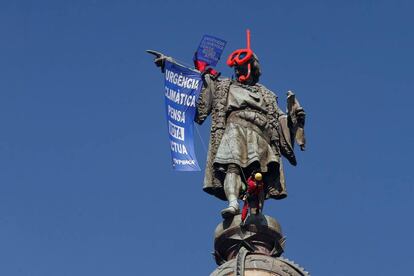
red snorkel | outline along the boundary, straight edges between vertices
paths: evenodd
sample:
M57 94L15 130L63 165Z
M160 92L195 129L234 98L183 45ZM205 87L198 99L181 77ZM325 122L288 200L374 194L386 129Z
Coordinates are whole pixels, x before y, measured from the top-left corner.
M246 30L247 42L247 47L248 48L235 50L233 53L231 53L226 62L229 67L238 66L242 65L250 61L253 56L253 52L250 47L250 30L248 29ZM240 82L244 82L248 80L250 76L251 72L251 65L249 62L247 65L247 73L248 74L239 76L238 79Z

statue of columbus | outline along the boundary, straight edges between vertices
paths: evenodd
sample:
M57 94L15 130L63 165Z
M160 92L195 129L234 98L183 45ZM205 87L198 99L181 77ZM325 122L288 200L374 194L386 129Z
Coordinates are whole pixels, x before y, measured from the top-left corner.
M228 202L228 206L220 212L224 218L232 217L240 212L238 200L242 198L246 189L246 177L254 173L261 173L263 177L265 199L284 199L287 195L282 160L283 155L292 165L296 165L296 160L293 148L295 141L303 151L305 147L304 125L305 121L305 113L292 92L288 91L288 106L286 114L278 106L277 96L271 91L259 83L261 72L259 60L255 53L250 49L250 33L248 29L247 34L247 48L234 51L227 59L227 65L234 68L235 79L219 78L219 74L202 61L194 60L195 66L203 75L203 87L197 102L195 122L202 124L209 115L212 119L210 139L204 181L203 190L208 193ZM162 67L165 60L170 57L160 56L154 60L157 65Z

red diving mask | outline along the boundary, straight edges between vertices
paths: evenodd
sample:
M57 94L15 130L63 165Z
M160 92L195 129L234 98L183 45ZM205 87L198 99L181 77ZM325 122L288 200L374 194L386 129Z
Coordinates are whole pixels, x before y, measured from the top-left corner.
M250 61L253 56L253 52L250 48L250 30L248 29L246 30L247 42L247 47L248 48L235 50L233 53L231 53L226 62L229 67L238 66L244 65L244 64L248 63L247 66L247 74L245 75L240 75L238 78L239 81L243 82L250 78L251 70L251 66Z

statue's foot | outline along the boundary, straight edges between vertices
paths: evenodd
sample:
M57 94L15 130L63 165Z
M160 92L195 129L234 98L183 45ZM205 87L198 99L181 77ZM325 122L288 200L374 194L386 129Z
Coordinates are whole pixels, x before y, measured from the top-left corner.
M239 205L236 201L235 203L230 203L228 207L222 210L221 213L222 217L225 219L233 217L238 214L239 214Z

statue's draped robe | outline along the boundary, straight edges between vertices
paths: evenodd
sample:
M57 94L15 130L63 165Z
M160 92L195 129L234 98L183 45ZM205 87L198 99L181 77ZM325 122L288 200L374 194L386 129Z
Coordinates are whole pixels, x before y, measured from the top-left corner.
M290 136L290 132L287 123L287 116L278 108L276 95L267 89L263 85L257 84L250 86L241 84L229 79L223 79L213 80L206 74L204 85L197 103L197 110L195 121L200 124L211 114L212 119L210 140L203 187L204 191L226 201L223 185L225 174L226 164L233 163L238 164L242 169L242 180L245 181L245 174L253 163L259 164L259 168L264 172L264 180L267 186L266 193L266 198L282 199L287 196L281 156L282 155L287 158L291 164L296 165L296 161ZM248 118L250 113L261 113L253 118ZM239 152L234 152L237 146L240 146ZM240 115L245 119L239 120ZM232 122L240 122L235 124Z

